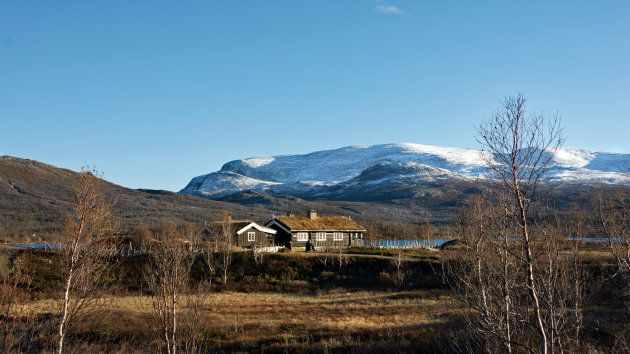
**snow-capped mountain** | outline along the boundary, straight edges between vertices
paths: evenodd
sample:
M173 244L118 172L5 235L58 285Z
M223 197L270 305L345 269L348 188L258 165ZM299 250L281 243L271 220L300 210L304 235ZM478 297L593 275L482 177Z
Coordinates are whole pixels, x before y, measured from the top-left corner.
M479 150L442 147L405 143L379 145L345 147L338 149L314 152L309 154L251 158L227 162L220 171L193 178L180 193L198 195L215 199L243 191L253 191L276 195L289 195L311 197L351 196L355 199L363 193L395 191L424 186L444 186L454 183L470 183L487 175L487 161ZM607 153L571 148L560 148L553 158L546 178L551 181L559 181L574 184L613 184L630 185L630 154Z

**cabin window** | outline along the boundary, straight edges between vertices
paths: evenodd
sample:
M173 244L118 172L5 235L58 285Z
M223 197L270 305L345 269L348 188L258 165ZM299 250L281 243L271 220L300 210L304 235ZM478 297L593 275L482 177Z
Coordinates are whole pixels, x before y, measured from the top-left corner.
M304 232L298 232L297 235L297 241L308 241L308 233Z
M319 241L326 241L326 233L321 232L317 232L319 233L316 233L316 240Z
M248 232L248 241L251 242L256 240L255 233L256 232Z
M334 235L334 241L342 241L343 239L343 233L339 232L335 232Z

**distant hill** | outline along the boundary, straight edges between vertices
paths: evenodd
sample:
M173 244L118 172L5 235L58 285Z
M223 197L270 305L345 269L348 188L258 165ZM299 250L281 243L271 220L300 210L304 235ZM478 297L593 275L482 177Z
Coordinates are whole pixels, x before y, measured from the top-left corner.
M0 227L7 231L12 235L51 235L61 230L64 222L64 216L70 209L74 194L72 184L77 172L59 168L36 161L6 156L1 156L0 161ZM222 210L235 209L226 207L225 203L197 198L166 191L134 190L103 181L102 188L106 197L116 201L115 213L121 220L123 227L130 228L140 223L153 224L169 218L179 221L198 221L219 215Z
M249 219L262 223L270 219L273 214L284 214L289 211L304 213L310 209L317 209L321 214L338 215L346 215L359 218L393 220L408 222L414 222L429 216L421 209L409 211L405 207L393 204L350 202L308 201L294 197L280 197L251 192L237 193L218 201L161 190L129 189L103 180L102 189L107 198L116 200L115 215L121 220L121 231L125 232L140 224L144 224L150 227L155 226L168 219L172 219L177 223L192 222L201 224L205 221L219 220L223 210L229 211L235 219ZM76 176L76 172L32 160L6 156L0 156L0 237L7 235L15 240L28 241L34 233L35 240L47 239L61 230L64 222L64 216L70 210L73 197L72 182Z

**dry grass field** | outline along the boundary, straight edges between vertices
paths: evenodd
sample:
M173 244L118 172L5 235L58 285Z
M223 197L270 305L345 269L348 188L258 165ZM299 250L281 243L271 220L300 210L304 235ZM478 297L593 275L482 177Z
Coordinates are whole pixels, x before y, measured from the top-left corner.
M424 291L380 292L364 291L355 292L335 291L324 293L250 293L230 292L201 294L201 305L191 309L184 305L182 327L188 327L186 319L192 309L201 319L201 343L212 351L294 351L354 348L356 350L383 347L419 340L422 333L431 333L434 327L444 325L448 317L459 310L449 296L444 292L436 290ZM160 343L156 341L151 324L152 305L150 296L103 297L100 301L104 310L86 318L77 326L72 346L77 350L119 352L157 349ZM33 302L30 308L40 315L51 313L55 305L50 299Z

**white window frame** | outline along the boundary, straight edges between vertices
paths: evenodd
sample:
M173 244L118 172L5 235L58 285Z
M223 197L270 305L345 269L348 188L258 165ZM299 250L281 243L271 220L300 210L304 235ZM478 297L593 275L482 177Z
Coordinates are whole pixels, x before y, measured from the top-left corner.
M326 241L326 233L324 232L317 232L316 235L316 241Z
M336 241L343 241L343 233L339 232L335 232L333 238L334 236L333 240Z
M304 241L308 241L308 233L306 232L298 232L296 236L297 237L297 241L304 242Z
M256 241L256 233L254 232L248 232L247 236L248 242L252 242Z

